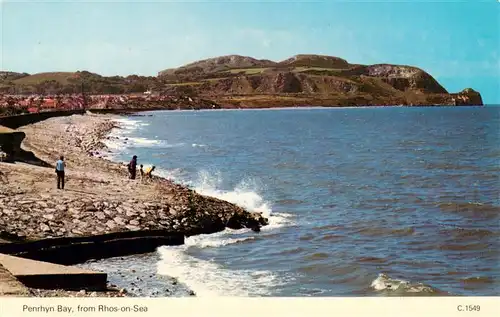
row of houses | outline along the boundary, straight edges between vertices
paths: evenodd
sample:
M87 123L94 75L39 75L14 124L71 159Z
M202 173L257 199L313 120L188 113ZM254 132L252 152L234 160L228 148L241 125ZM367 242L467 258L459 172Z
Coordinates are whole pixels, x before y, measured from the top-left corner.
M66 110L83 109L85 105L85 101L83 95L67 95L63 96L39 95L22 96L18 95L0 95L0 107L7 107L20 108L31 113L35 112L55 110Z
M27 96L23 95L0 95L0 107L7 107L20 108L31 113L35 112L59 110L73 110L89 108L112 108L117 106L126 104L133 101L146 102L170 101L176 98L174 96L154 94L150 93L123 95L94 95L84 96L80 94L76 95L31 95Z

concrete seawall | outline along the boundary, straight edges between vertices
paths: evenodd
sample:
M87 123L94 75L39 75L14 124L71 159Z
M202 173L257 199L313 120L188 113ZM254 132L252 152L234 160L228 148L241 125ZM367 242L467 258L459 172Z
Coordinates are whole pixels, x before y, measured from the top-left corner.
M95 260L106 258L153 252L159 247L163 245L170 245L172 246L184 244L184 234L180 233L174 233L162 230L150 230L146 231L127 231L87 237L72 237L45 239L36 241L16 242L0 244L0 253L16 256L28 259L41 261L64 265L72 265L82 263L92 259Z
M30 293L26 286L22 284L19 280L14 277L12 273L7 270L4 266L0 264L0 297L25 297L30 296Z
M119 109L97 109L75 110L71 110L51 111L36 113L19 115L11 116L0 117L0 125L12 129L16 129L23 126L30 124L36 123L54 117L69 116L77 114L85 114L87 110L92 113L99 114L128 114L147 111L168 110L164 108L158 107L151 107L149 108L141 108Z
M21 151L21 146L20 148L22 142L26 136L24 132L15 131L8 128L5 128L0 125L0 150L6 153L9 156L5 159L8 160L12 157L19 156Z
M21 148L21 144L26 137L25 133L20 131L14 130L0 126L0 151L4 152L8 156L2 157L1 161L10 162L17 161L40 166L49 167L49 164L37 158L32 152L26 151Z
M21 149L21 144L26 136L24 132L16 131L10 129L17 129L23 126L35 123L56 117L69 116L77 114L82 115L87 111L85 110L64 110L60 111L51 111L36 113L11 116L0 117L0 150L8 154L8 156L5 161L16 160L47 167L49 166L36 158L32 153L26 152ZM91 112L99 114L121 114L132 113L141 111L145 111L145 109L90 109ZM146 109L149 110L156 110L154 109Z
M35 123L54 117L69 116L75 114L84 114L86 110L71 110L69 111L52 111L36 113L19 115L14 116L0 117L0 126L8 127L12 129L16 129L22 126Z
M52 289L79 290L83 289L87 290L106 291L107 287L107 274L102 272L96 272L74 267L61 265L22 258L3 254L0 253L0 264L19 281L27 287L41 289Z
M39 165L44 165L31 154L26 152L21 149L21 144L26 136L24 132L16 131L10 129L16 129L22 126L35 123L54 117L67 116L75 114L83 114L85 110L74 110L70 111L56 111L27 114L12 116L0 117L0 149L8 155L7 160L18 160L36 164Z

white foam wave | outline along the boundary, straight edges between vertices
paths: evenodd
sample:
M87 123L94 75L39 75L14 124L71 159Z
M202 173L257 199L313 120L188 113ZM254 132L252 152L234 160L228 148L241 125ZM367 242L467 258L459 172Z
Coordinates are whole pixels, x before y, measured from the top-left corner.
M290 214L285 213L280 213L274 212L267 214L262 214L269 219L269 223L268 225L261 228L261 231L266 231L273 230L278 228L291 226L295 225L294 216Z
M126 118L117 118L119 119L114 119L113 121L119 124L121 128L133 130L138 128L142 126L149 126L149 123L143 122L139 120L137 120Z
M125 140L129 134L130 134L141 126L141 123L137 121L125 118L121 118L117 119L112 120L118 124L118 128L115 128L110 131L107 138L102 140L102 141L110 151L121 151L129 147L129 144L126 144Z
M211 173L206 171L199 171L198 178L194 181L186 181L185 177L180 169L172 170L167 170L159 169L158 175L180 183L190 187L200 194L217 198L230 202L247 210L253 212L260 212L265 217L269 219L269 225L260 228L264 231L292 225L294 224L294 219L293 215L285 213L280 213L272 212L272 207L259 193L259 185L254 180L243 180L232 190L221 190L223 181L220 173L216 172Z
M262 228L263 231L270 230L294 224L293 217L291 214L272 212L272 208L270 204L264 200L262 196L259 194L258 185L254 180L242 180L233 190L227 191L218 189L222 183L222 179L219 173L215 173L211 174L205 171L199 173L198 181L194 183L195 190L205 195L214 197L228 201L248 210L254 212L260 212L265 217L269 219L269 225Z
M261 212L266 215L271 213L271 206L258 194L257 187L258 187L256 183L250 180L241 181L233 190L221 190L222 178L220 173L210 173L206 171L199 171L198 178L193 184L196 191L208 196L210 196L225 200L251 211L257 212Z
M104 139L103 142L110 151L122 151L128 148L134 147L135 148L154 147L167 148L180 147L185 145L184 143L170 144L165 140L157 139L157 136L153 139L141 137L132 137L131 134L140 127L149 125L150 124L128 119L117 119L113 121L119 122L120 129L114 129L108 134L108 138Z
M158 175L160 177L173 181L177 182L181 182L183 174L181 169L180 168L168 170L160 168L156 168L154 174ZM147 164L144 165L147 166ZM151 165L153 164L148 164Z
M102 143L111 151L117 151L122 150L127 147L125 146L124 146L123 142L118 139L115 139L114 136L109 135L111 136L109 137L111 138L102 140Z
M145 146L143 147L148 147L156 145L160 145L163 143L162 140L156 140L139 137L130 137L123 141L127 141L127 143L131 143L133 146L138 147Z
M187 246L179 246L175 247L160 247L158 250L162 260L157 265L159 274L167 275L175 278L195 292L196 296L205 297L232 296L259 296L268 295L270 291L270 286L282 285L284 281L278 277L275 273L268 271L231 270L211 261L202 260L194 257L186 253Z
M185 239L185 245L188 247L204 248L213 247L219 247L254 239L254 236L240 237L234 238L230 236L239 235L243 232L229 229L227 229L221 232L213 234L203 234L189 237Z
M192 147L204 147L207 145L202 144L198 144L194 143L193 142Z
M149 126L149 123L131 119L127 118L120 118L112 120L118 124L118 128L112 129L108 135L108 139L103 140L103 143L109 148L113 150L121 150L130 146L130 144L141 145L149 145L160 144L163 142L160 140L155 140L138 137L129 137L129 135L144 126Z
M164 141L160 140L154 140L145 138L137 137L126 137L122 135L110 134L108 139L104 139L103 142L110 150L119 151L132 147L138 148L143 147L173 147L172 145L168 145L164 144Z
M284 213L273 212L270 204L264 200L258 192L256 183L248 180L240 182L233 190L220 190L222 179L220 173L210 173L206 171L199 172L197 181L186 181L185 176L181 169L164 170L160 168L155 171L157 175L173 181L181 183L190 187L200 194L217 198L233 203L252 212L261 212L263 216L269 219L269 225L262 227L261 231L267 231L283 227L289 226L294 224L294 216L290 214ZM218 235L213 235L215 239Z
M410 282L405 280L392 278L387 275L381 272L376 279L371 283L371 287L375 290L380 291L387 291L397 293L433 293L437 291L437 290L429 286L416 282Z

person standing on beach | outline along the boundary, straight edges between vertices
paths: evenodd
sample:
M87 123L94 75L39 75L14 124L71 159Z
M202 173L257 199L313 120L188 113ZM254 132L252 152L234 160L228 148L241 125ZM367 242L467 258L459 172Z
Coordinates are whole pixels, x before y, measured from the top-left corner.
M129 178L131 179L135 179L136 177L137 160L137 156L135 154L132 159L129 163L128 166L129 174L130 174Z
M61 158L57 161L56 162L56 169L55 169L57 177L57 189L64 189L65 175L65 166L64 157L62 156L59 157Z
M142 184L144 177L144 173L143 166L141 163L140 167L139 171L140 169L141 182Z

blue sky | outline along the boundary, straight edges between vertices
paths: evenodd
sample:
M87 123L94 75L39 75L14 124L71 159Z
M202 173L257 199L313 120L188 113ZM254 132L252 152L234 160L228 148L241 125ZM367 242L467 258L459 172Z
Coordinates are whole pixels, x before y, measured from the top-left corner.
M236 54L275 60L282 60L299 53L324 54L342 57L353 63L369 64L388 63L417 66L429 72L452 93L470 87L480 91L485 103L500 103L500 38L500 4L497 0L477 1L382 1L378 2L346 1L256 1L236 2L206 1L202 2L150 1L146 2L134 1L1 1L1 32L0 69L32 73L38 72L87 70L105 75L156 75L158 71L197 60L221 55Z

